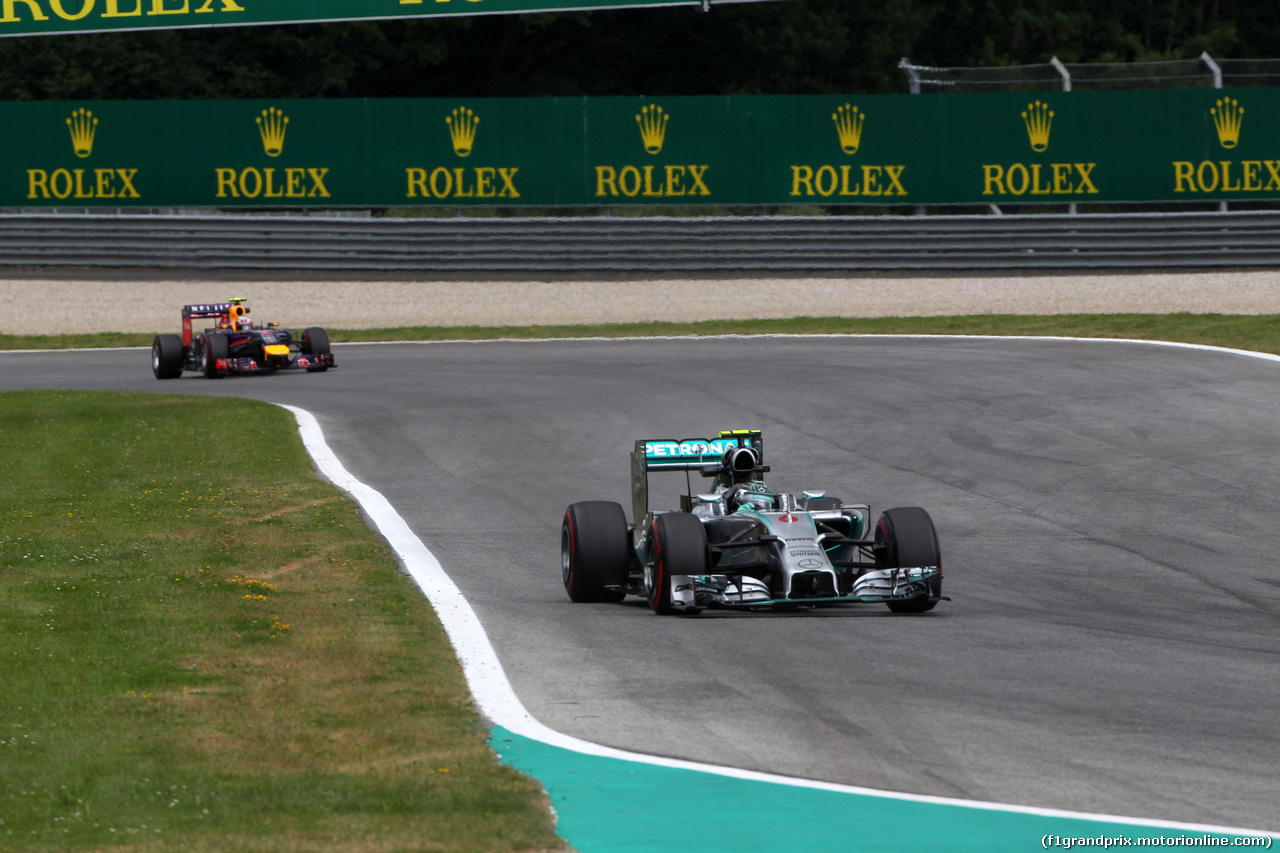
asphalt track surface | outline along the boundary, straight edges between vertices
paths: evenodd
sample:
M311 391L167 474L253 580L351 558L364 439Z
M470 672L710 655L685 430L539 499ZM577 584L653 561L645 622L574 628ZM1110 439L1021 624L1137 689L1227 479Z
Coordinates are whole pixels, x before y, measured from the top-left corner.
M0 390L55 388L218 394L287 403L313 411L347 470L388 498L473 603L524 705L542 722L567 734L622 749L885 790L1152 819L1276 830L1280 823L1280 452L1280 363L1224 352L1115 342L847 337L461 343L334 347L340 368L325 374L154 381L141 350L0 354ZM580 499L629 500L627 451L636 438L685 438L734 427L763 427L774 486L791 492L813 487L879 509L918 504L932 513L942 542L946 601L924 616L895 616L878 606L753 615L710 611L693 618L655 616L639 603L573 605L559 579L559 528L566 504Z

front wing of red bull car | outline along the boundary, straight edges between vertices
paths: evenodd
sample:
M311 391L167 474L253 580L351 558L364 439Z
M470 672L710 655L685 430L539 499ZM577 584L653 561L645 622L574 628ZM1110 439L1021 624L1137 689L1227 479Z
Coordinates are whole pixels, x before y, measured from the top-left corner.
M639 440L631 455L634 524L628 524L622 505L607 501L578 502L567 509L562 527L562 577L572 601L620 601L628 595L644 596L655 612L696 614L706 608L775 609L846 604L886 604L894 613L924 613L943 600L941 559L935 526L927 512L920 507L898 507L881 512L873 530L869 530L870 508L865 504L847 504L818 490L798 495L774 492L766 482L762 433L757 430L721 431L715 439ZM649 511L648 474L660 471L685 473L687 488L678 511ZM708 490L693 492L692 474L712 480Z

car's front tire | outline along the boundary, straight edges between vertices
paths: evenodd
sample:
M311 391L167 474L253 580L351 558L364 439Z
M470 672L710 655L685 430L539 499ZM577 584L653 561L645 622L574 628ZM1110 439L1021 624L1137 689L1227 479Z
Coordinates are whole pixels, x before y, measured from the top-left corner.
M303 331L301 339L301 349L304 354L313 355L327 355L331 353L330 343L325 329L318 327L309 327ZM307 367L308 372L323 372L327 370L327 366Z
M181 337L175 334L161 334L154 337L151 358L153 373L157 379L169 379L178 377L182 374L184 358L183 346Z
M218 378L223 375L217 365L218 360L228 358L229 350L226 338L220 334L200 335L196 342L197 360L198 368L206 378Z
M573 602L619 602L625 597L625 592L605 587L624 587L627 581L630 545L625 514L618 503L606 501L587 501L571 504L565 513L562 529L562 574L564 587Z
M877 567L881 569L890 568L936 566L941 570L941 556L935 527L928 513L920 507L900 507L884 511L878 521L875 534ZM922 613L933 609L941 592L941 576L928 580L929 595L885 603L893 613Z
M654 612L663 615L674 613L671 577L679 575L701 575L709 573L710 553L705 528L697 517L689 513L671 512L655 516L650 534L649 550L645 574L647 599ZM685 613L697 613L694 609L684 608Z

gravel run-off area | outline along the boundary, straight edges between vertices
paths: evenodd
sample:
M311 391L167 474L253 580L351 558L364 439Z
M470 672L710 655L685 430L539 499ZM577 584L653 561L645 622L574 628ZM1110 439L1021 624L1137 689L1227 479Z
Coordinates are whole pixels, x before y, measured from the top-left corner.
M408 326L515 326L595 323L837 316L847 317L1099 313L1192 313L1280 314L1280 274L1273 272L1185 272L1171 273L914 277L910 276L650 278L531 280L267 280L232 276L198 279L109 275L69 278L39 275L0 279L0 333L42 335L105 332L144 333L179 330L181 305L246 297L257 321L277 321L286 327L385 328Z

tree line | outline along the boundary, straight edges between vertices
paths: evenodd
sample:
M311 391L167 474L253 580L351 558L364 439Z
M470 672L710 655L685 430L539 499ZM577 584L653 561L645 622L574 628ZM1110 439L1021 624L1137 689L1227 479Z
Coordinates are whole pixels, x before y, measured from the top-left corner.
M770 2L687 7L124 33L84 34L0 39L0 100L33 100L369 97L483 97L752 94L905 93L900 57L931 67L994 66L1041 63L1054 56L1065 62L1130 62L1197 57L1203 50L1220 58L1280 58L1280 4L1241 0L777 0Z

